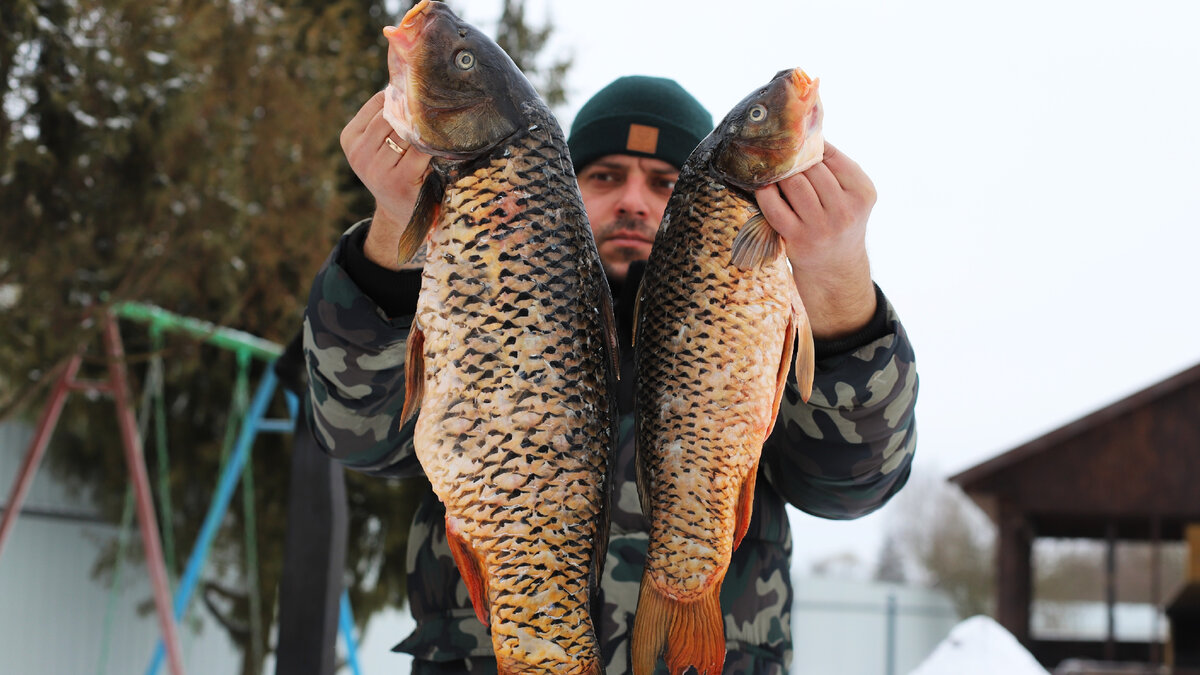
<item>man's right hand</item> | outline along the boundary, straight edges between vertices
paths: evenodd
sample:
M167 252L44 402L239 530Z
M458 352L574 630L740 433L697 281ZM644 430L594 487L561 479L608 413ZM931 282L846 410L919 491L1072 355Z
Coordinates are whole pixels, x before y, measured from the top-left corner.
M410 220L423 182L428 170L431 156L411 148L406 140L401 140L383 116L384 92L378 92L365 104L343 130L340 136L341 145L352 169L376 200L376 211L364 244L364 253L369 260L388 269L396 270L400 269L397 253L399 238ZM388 138L404 152L398 152L387 143Z

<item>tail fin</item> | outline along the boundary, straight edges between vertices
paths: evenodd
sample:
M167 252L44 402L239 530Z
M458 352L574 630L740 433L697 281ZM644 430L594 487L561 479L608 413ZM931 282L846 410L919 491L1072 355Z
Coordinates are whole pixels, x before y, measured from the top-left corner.
M682 675L690 667L699 675L720 675L726 655L723 620L719 599L721 580L713 583L703 595L694 601L682 602L669 597L656 587L654 582L644 575L642 581L632 635L632 662L634 675L651 675L659 658L664 656L670 675Z

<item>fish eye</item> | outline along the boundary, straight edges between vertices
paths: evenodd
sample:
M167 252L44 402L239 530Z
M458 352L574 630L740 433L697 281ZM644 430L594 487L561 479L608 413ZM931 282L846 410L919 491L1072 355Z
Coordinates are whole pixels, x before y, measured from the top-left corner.
M472 52L468 50L461 50L455 57L455 62L458 67L463 70L469 70L475 65L475 58Z
M748 113L748 117L751 121L760 122L767 118L767 109L759 103L751 107Z

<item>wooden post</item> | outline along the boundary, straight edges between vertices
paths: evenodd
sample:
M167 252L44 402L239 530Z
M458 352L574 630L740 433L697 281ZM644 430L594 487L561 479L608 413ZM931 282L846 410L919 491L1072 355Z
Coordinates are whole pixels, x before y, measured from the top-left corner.
M1030 613L1032 598L1032 576L1031 571L1032 531L1024 514L1015 511L1010 504L1000 503L998 523L999 544L997 551L997 621L1026 647L1031 645L1030 622Z
M1115 614L1116 594L1116 553L1117 529L1115 521L1110 520L1106 526L1106 556L1105 573L1106 595L1107 625L1107 634L1105 646L1105 658L1109 661L1116 661L1116 636Z
M1185 531L1188 553L1188 565L1186 577L1187 581L1191 583L1200 582L1200 524L1187 524Z
M1152 626L1152 637L1150 641L1150 660L1152 665L1160 665L1162 661L1162 645L1159 635L1161 630L1160 615L1163 610L1163 605L1161 597L1161 519L1157 514L1152 516L1150 525L1151 531L1151 597L1154 610L1154 616Z

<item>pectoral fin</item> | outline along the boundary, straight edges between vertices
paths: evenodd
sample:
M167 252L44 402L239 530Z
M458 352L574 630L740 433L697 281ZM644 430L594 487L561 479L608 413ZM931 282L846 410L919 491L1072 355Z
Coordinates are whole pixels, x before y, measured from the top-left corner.
M746 271L760 266L766 262L774 260L781 253L783 246L782 238L767 222L761 211L749 219L743 225L734 239L731 250L731 264L741 270Z
M424 181L410 220L398 242L397 255L398 263L402 265L410 261L420 248L438 219L445 190L444 181L436 171L431 171Z
M490 610L489 606L487 581L477 554L466 539L462 536L449 517L447 517L447 541L453 557L466 585L474 608L478 618L486 625L490 625L488 618Z
M816 357L814 340L811 324L798 294L794 297L793 321L796 326L796 340L794 369L802 400L807 402L811 395L815 373L815 363Z

